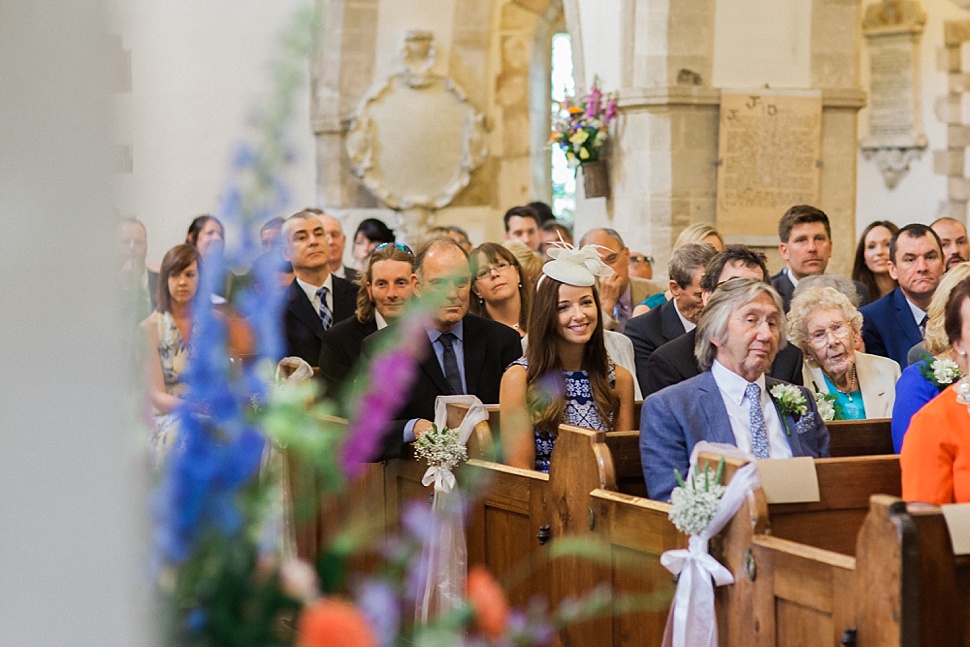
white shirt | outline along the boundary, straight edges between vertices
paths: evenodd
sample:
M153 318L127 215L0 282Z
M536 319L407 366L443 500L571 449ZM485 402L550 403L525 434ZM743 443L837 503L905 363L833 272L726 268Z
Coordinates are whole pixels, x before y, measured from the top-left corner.
M795 289L798 287L800 281L796 278L790 268L786 267L785 269L785 273L789 279Z
M918 328L927 313L915 305L908 299L905 300L910 309Z
M327 277L322 286L315 286L304 281L298 277L296 279L297 283L305 293L312 305L315 312L320 312L320 299L317 295L317 291L322 287L327 287L327 292L326 297L327 305L331 313L333 313L333 273L328 273Z
M690 332L696 328L696 324L690 321L683 316L680 312L675 299L672 299L676 314L677 314L686 332Z
M711 370L728 414L737 447L743 451L751 453L752 449L750 430L750 406L744 391L749 383L745 378L724 367L715 359ZM766 426L769 446L769 454L771 458L792 458L792 452L786 436L781 418L766 389L765 379L763 374L754 382L760 386L760 402Z
M377 326L377 330L382 330L388 326L388 323L375 308L374 316Z

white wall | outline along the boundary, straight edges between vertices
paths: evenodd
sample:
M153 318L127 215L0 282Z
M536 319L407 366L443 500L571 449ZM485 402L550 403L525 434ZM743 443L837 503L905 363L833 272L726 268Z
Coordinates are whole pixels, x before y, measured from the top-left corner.
M435 47L435 64L431 70L437 73L447 75L455 7L453 0L394 0L380 2L378 14L377 47L373 82L380 81L401 69L400 53L404 34L411 29L427 30L433 32Z
M922 129L930 144L920 159L912 163L909 172L893 190L888 189L874 161L866 160L859 154L856 221L858 235L871 221L888 219L901 226L913 222L929 223L937 217L940 202L947 199L947 177L933 173L933 152L947 149L946 125L936 117L934 110L936 100L947 93L947 74L937 69L937 52L943 45L943 21L970 19L970 12L960 9L948 0L921 0L928 17L921 41L919 69ZM867 89L869 81L869 52L863 43L861 54L861 73L862 87ZM868 109L860 111L859 136L863 139L867 133Z
M611 92L619 89L621 84L621 70L620 49L622 42L621 34L622 2L618 0L587 0L579 2L579 11L581 22L581 29L583 64L586 78L576 80L585 82L583 90L587 90L592 84L595 75L599 75L601 82L601 88L606 92Z
M264 102L272 81L268 62L280 54L276 38L305 0L204 0L169 0L165 2L137 0L118 6L116 27L131 54L132 93L116 96L119 120L115 140L133 146L133 172L118 178L115 209L123 216L134 215L146 222L149 236L149 264L157 264L166 250L182 241L192 217L216 209L221 189L226 185L232 151L244 136L247 112ZM308 85L298 101L292 136L297 162L286 174L295 209L315 202L315 146L309 124L309 92Z

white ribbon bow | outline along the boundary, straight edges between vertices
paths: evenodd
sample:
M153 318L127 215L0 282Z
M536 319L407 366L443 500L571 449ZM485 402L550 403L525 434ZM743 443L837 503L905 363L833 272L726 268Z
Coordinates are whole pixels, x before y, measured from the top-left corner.
M456 487L456 480L453 474L449 468L442 466L430 466L422 478L422 485L427 486L433 483L435 491L445 493L450 492Z
M721 531L738 510L750 491L760 486L757 468L753 460L739 469L727 486L712 520L701 533L689 537L688 548L668 551L661 555L661 564L674 574L679 576L675 595L668 618L662 647L718 647L716 616L714 606L714 585L721 586L734 583L735 579L730 571L707 553L709 538ZM697 455L702 451L747 458L733 446L726 446L702 441L696 444L691 459L691 465L696 467Z

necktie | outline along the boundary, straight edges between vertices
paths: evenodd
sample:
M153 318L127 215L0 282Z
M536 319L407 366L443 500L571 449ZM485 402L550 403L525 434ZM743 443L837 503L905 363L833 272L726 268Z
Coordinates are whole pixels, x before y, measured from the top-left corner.
M623 332L625 328L625 325L628 319L628 315L625 304L621 301L617 301L612 312L617 323L617 332Z
M442 345L444 350L443 354L444 374L453 395L463 394L463 390L459 368L453 344L457 337L452 333L444 333L438 338Z
M921 337L925 337L926 328L928 321L928 315L924 315L918 326Z
M758 384L753 383L749 383L745 390L745 395L749 402L749 416L752 452L756 458L763 459L769 458L769 449L766 426L762 409L760 403L760 388Z
M315 292L320 299L319 313L324 331L327 329L333 324L333 315L331 310L327 303L326 297L328 293L328 289L326 287L322 287Z

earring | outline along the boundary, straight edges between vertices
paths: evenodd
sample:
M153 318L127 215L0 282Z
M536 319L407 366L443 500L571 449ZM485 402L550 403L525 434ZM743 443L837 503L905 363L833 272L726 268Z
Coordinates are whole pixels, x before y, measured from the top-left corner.
M959 351L959 355L961 356L965 356L967 355L967 351L964 349L963 349Z
M483 305L484 305L484 299L483 297L479 297L480 304Z
M520 281L518 284L518 288L522 288L522 284Z

